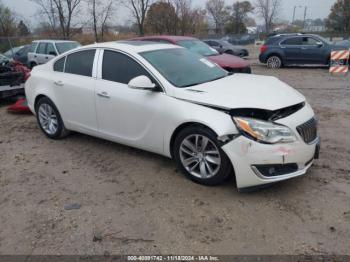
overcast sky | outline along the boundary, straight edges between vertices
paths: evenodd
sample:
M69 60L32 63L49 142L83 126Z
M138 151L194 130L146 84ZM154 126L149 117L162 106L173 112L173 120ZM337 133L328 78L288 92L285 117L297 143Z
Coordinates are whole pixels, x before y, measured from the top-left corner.
M331 7L336 0L282 0L282 4L281 13L279 16L279 18L287 20L292 20L294 6L308 6L307 18L324 18L328 16ZM30 21L31 25L36 25L35 14L38 6L29 0L0 0L7 6L8 6L22 16L25 20ZM129 20L124 8L120 7L118 12L116 14L117 18L113 21L117 23L123 24ZM303 19L304 7L298 7L296 14L296 19ZM206 0L192 0L194 5L195 6L204 8ZM226 0L227 4L232 4L238 0ZM254 4L254 0L250 1Z

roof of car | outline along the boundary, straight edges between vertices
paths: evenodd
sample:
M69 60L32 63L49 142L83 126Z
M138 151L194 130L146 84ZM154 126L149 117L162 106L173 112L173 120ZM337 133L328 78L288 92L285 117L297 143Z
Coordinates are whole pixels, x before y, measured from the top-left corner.
M141 40L154 39L167 40L174 41L189 40L193 40L197 38L187 36L183 36L165 35L153 35L151 36L147 36L135 38L132 40Z
M43 42L54 43L69 42L76 42L78 41L64 40L58 40L46 39L42 39L40 40L35 40L32 42Z
M149 41L116 41L112 42L96 43L91 45L85 46L82 48L86 47L90 48L93 47L108 48L117 49L123 51L139 53L144 52L157 50L166 49L177 48L181 48L181 47L169 44L163 43L157 43Z

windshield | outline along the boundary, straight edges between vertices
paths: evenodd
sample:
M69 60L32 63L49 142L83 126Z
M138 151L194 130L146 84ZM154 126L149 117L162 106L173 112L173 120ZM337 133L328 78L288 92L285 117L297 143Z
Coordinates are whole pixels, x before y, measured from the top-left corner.
M56 47L59 53L61 54L72 49L79 47L81 45L77 42L62 42L60 43L56 43Z
M4 53L4 55L10 58L12 58L14 54L18 52L23 46L19 47L15 47L11 49Z
M332 45L333 43L327 39L321 36L318 36L321 40L329 45Z
M179 45L199 54L205 56L212 56L220 54L214 49L205 43L199 40L179 40L181 41L177 41L177 42Z
M140 55L156 68L170 83L177 87L188 87L204 83L225 77L228 73L202 56L182 48L176 48L174 49L165 49L140 53Z

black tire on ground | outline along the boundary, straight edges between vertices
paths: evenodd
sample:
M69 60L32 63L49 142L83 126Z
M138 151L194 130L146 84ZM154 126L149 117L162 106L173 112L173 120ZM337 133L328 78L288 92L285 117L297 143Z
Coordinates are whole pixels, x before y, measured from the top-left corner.
M66 129L63 122L60 114L57 108L53 102L47 97L43 97L39 99L40 100L36 103L35 108L37 121L40 128L46 136L52 139L60 139L70 134L70 131ZM57 127L56 131L54 133L50 133L46 131L44 127L42 125L39 118L39 109L42 107L48 106L52 108L52 111L56 117Z
M205 185L212 186L220 184L228 180L233 173L234 172L231 163L229 159L225 153L221 148L220 144L217 139L217 135L213 131L206 127L198 125L193 125L181 130L175 139L173 149L173 157L178 169L184 173L188 178L197 183ZM220 156L220 164L217 168L217 172L212 176L208 178L199 177L194 175L190 173L183 163L181 154L187 154L179 151L183 143L186 139L197 135L208 138L209 140L207 147L202 150L205 159L209 156L205 152L215 151L212 149L216 148ZM205 169L208 174L209 168L207 166ZM197 168L199 169L201 162L199 162ZM212 169L214 164L209 163ZM189 158L192 155L188 154ZM193 166L197 163L195 162ZM203 150L207 149L207 151Z
M279 56L275 55L272 55L268 57L266 63L268 68L275 69L281 68L283 66L283 62L281 58Z
M31 62L30 65L30 69L32 69L36 66L38 65L34 62Z

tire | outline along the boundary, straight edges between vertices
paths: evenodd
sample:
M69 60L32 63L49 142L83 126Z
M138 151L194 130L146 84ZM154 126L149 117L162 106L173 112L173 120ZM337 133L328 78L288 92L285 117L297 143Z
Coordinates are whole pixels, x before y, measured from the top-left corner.
M32 69L36 66L38 65L34 62L31 62L30 65L30 69Z
M281 58L280 57L276 55L273 55L269 57L268 58L266 62L268 68L275 69L281 68L283 66L283 62Z
M223 53L231 55L235 55L233 51L231 50L227 50Z
M221 148L220 144L217 139L217 135L211 130L205 127L199 126L190 126L180 131L180 132L175 139L173 149L173 157L177 166L188 178L197 183L210 186L221 184L233 174L233 169L230 161L227 156ZM206 142L206 147L202 148L204 142Z
M66 136L70 133L65 127L59 112L57 108L54 104L50 99L46 97L42 97L37 103L35 107L37 121L41 129L48 138L54 139L58 139L62 138Z

